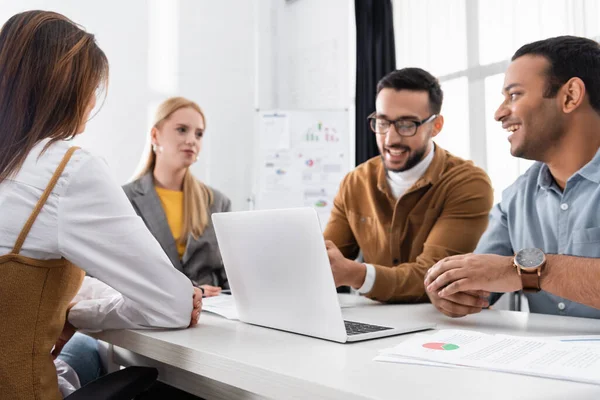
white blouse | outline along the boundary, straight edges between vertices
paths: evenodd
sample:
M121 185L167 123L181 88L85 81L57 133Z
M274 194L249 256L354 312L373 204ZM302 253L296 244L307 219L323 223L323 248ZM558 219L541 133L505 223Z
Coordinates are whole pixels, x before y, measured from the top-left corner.
M20 254L37 259L56 259L64 257L113 289L94 299L81 299L70 311L69 320L75 327L88 330L159 327L185 327L189 325L192 311L193 288L189 279L174 268L158 242L135 212L120 186L115 180L105 162L99 157L81 149L75 152L45 205L39 215L25 241ZM71 143L66 141L56 142L40 155L48 140L44 140L31 151L18 173L0 184L0 255L10 253L21 230Z

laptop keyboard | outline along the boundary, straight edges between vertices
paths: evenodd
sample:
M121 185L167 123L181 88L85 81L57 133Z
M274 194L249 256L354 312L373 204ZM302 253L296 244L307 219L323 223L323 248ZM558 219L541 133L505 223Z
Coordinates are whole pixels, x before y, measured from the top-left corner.
M348 321L344 320L346 331L348 336L374 332L393 329L394 328L381 326L362 323L352 321Z

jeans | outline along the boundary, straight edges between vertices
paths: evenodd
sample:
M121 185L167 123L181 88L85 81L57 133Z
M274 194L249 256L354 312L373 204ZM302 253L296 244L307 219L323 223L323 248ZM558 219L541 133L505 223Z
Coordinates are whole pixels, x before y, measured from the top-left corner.
M58 357L74 369L78 376L82 387L87 384L105 374L104 368L101 361L98 351L98 345L97 340L80 333L76 333L67 343L63 348Z

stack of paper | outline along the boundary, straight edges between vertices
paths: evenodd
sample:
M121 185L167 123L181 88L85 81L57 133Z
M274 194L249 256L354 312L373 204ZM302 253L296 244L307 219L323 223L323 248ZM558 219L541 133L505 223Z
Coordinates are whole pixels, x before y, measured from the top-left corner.
M203 298L203 311L210 312L232 320L239 320L238 313L233 295L221 294L223 295ZM355 302L349 300L345 301L341 297L340 302L340 308L349 308L355 306Z
M239 319L233 295L218 295L220 296L207 297L202 299L203 305L203 311L210 312L220 315L228 319L237 320Z
M600 347L598 343L599 337L575 337L571 343L567 337L549 339L501 335L491 335L473 331L461 330L441 330L431 335L421 334L411 337L394 348L382 350L376 361L418 364L451 367L465 367L476 368L580 382L600 384Z

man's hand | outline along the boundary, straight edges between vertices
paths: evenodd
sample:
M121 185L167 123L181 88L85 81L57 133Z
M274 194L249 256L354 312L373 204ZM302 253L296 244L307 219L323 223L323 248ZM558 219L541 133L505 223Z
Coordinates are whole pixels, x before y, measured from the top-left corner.
M476 291L495 292L510 292L522 289L521 280L513 264L513 257L509 256L468 254L449 257L440 261L431 268L426 276L425 283L427 293L436 293L440 297L446 299L460 292Z
M202 308L202 291L200 288L194 287L193 300L193 310L191 316L191 321L189 327L192 327L198 324L198 322Z
M448 316L453 318L462 317L471 314L479 313L484 308L490 306L486 298L490 296L490 292L478 291L460 292L443 298L439 297L437 292L426 292L431 302L439 311Z
M204 292L204 296L207 297L211 297L219 295L221 292L222 288L209 285L201 285L200 288L202 288Z
M326 240L325 243L332 271L336 287L345 286L351 286L356 289L360 288L364 282L366 274L366 265L347 259L342 254L332 241Z

